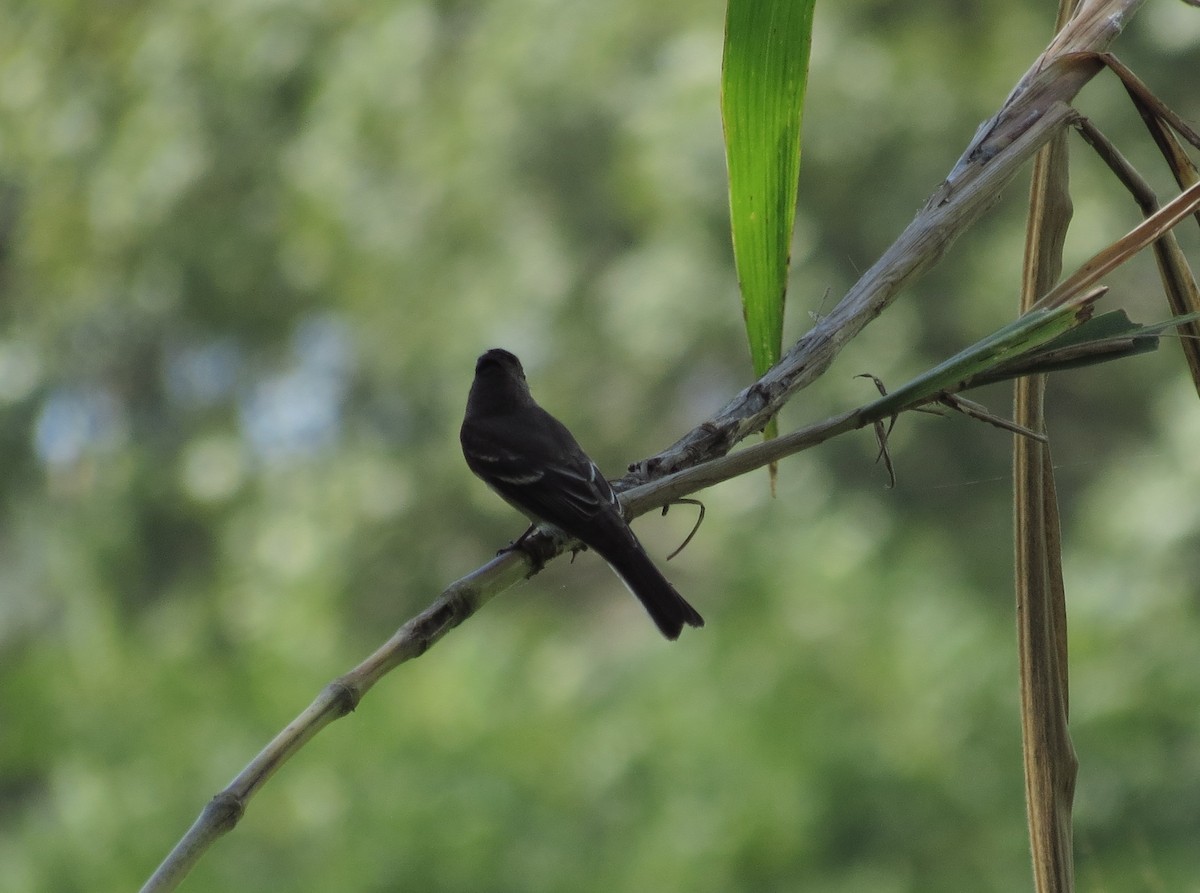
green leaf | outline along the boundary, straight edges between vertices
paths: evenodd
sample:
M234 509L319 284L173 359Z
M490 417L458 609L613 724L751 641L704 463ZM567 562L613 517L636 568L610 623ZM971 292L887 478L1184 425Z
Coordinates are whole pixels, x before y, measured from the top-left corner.
M1117 309L1093 318L1038 347L970 378L964 390L1029 374L1044 373L1084 367L1156 350L1159 345L1160 336L1169 329L1200 319L1200 312L1180 316L1155 324L1141 324L1130 321L1124 310Z
M1093 318L1094 303L1107 291L1107 287L1097 287L1056 306L1035 308L891 393L870 404L866 409L873 412L899 412L925 402L941 391L958 391L977 386L985 376L997 369L1029 355L1065 333L1082 326Z
M754 372L760 377L779 359L782 347L782 323L799 171L801 122L810 50L814 0L728 0L722 83L722 111L729 175L732 239Z

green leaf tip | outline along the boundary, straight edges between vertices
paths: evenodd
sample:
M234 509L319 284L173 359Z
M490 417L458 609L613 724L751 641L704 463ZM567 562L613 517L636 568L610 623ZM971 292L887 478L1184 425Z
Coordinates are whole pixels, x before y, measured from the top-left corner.
M800 140L815 0L728 0L721 97L729 181L732 241L754 371L759 377L778 361L782 350L782 328L800 162Z

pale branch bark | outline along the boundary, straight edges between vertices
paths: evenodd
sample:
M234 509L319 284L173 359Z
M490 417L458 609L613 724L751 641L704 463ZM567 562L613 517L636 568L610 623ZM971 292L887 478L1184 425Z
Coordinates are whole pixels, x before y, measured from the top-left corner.
M712 463L748 435L762 429L792 395L818 378L850 340L893 301L900 291L937 262L956 237L968 228L996 199L1001 189L1036 151L1078 117L1068 103L1101 66L1086 54L1105 50L1143 0L1088 0L1019 82L997 114L983 124L952 171L910 225L829 314L791 348L776 367L729 402L725 408L658 455L635 465L631 474L617 483L633 516L665 504L676 497L751 470L783 456L876 421L867 405L797 432ZM142 893L174 890L210 845L237 824L249 800L284 763L326 725L353 710L369 689L394 667L421 654L498 593L515 584L569 545L544 534L530 538L537 558L514 552L505 553L448 587L429 608L406 623L365 662L330 684L211 802L143 887Z
M638 483L723 455L746 436L761 430L795 393L812 383L829 367L843 347L886 308L904 288L933 266L961 233L997 200L1001 191L1024 164L1077 114L1068 105L1086 82L1100 69L1102 62L1088 55L1105 50L1144 0L1088 0L1022 77L997 113L984 122L948 176L896 241L845 295L835 308L794 344L767 374L734 397L720 412L667 449L631 468L630 483Z

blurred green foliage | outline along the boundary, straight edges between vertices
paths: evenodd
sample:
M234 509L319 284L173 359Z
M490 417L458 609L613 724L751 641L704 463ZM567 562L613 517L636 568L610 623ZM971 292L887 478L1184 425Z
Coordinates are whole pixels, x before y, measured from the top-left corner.
M476 353L501 344L523 356L538 398L568 422L609 473L672 442L750 380L731 260L717 96L723 14L721 3L228 1L83 3L7 0L0 24L0 888L33 892L136 889L204 805L314 694L522 526L461 464L455 434ZM904 417L891 440L900 486L886 491L868 432L784 462L774 501L761 474L707 492L708 522L668 571L710 624L669 647L594 556L560 563L493 603L419 661L396 672L282 770L186 882L187 891L592 890L1008 891L1028 888L1013 633L1006 435L965 421ZM1055 378L1050 407L1068 547L1073 730L1080 759L1076 836L1081 890L1180 889L1195 884L1200 788L1200 513L1200 413L1171 344L1152 356ZM820 8L815 29L788 335L797 336L887 246L1046 41L1053 9L1030 1L990 6L876 1ZM783 429L871 398L861 370L897 383L977 339L1015 312L1023 193L1019 187L786 412ZM1200 120L1200 14L1181 3L1159 0L1134 19L1116 50L1187 119ZM1136 212L1099 165L1077 146L1071 264L1131 227ZM1172 188L1118 86L1101 77L1080 103L1167 195ZM1112 277L1113 297L1143 321L1166 315L1148 258ZM661 557L691 526L685 510L637 526Z

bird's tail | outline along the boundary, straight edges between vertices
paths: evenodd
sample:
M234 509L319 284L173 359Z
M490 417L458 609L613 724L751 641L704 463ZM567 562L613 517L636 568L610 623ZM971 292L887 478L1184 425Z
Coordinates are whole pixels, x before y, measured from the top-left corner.
M635 539L633 549L620 549L616 556L602 555L627 587L641 602L664 636L672 641L678 638L685 624L694 627L703 627L704 621L700 614L686 601L666 578Z

